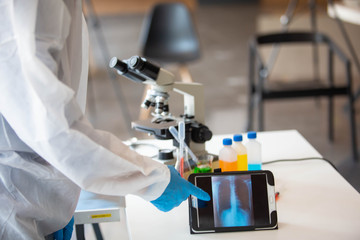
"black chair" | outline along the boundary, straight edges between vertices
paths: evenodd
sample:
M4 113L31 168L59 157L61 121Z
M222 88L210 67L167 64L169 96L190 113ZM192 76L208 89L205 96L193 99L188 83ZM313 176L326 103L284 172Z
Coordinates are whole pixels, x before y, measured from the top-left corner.
M255 101L258 101L258 127L259 131L264 130L264 102L267 100L309 97L328 97L329 101L328 110L328 120L329 140L333 141L334 137L333 124L334 126L333 115L333 97L340 95L347 96L349 104L347 110L349 114L352 149L352 153L355 160L357 160L358 154L357 150L356 127L354 108L354 97L352 91L352 86L351 65L350 61L337 45L328 37L322 33L300 32L288 32L284 33L275 33L255 36L250 42L249 51L250 49L249 62L249 86L248 119L247 130L253 130L253 120ZM313 79L310 81L293 81L285 83L280 83L273 79L269 80L269 73L261 55L260 50L262 46L277 44L283 46L293 44L312 44L315 42L318 44L327 46L328 53L327 64L327 83L318 79ZM334 56L335 54L344 66L345 72L343 84L334 84ZM296 61L295 57L290 61Z
M182 3L159 3L154 6L145 20L143 25L140 43L141 54L145 57L161 64L177 64L180 68L180 73L182 76L182 81L191 82L191 78L185 80L184 75L187 79L190 75L186 67L186 64L200 58L200 44L195 25L189 9Z
M183 3L175 2L168 2L166 3L158 3L153 7L145 19L143 23L140 39L140 43L141 55L161 65L176 65L179 70L179 74L182 82L193 82L191 75L187 67L187 63L200 59L200 44L195 24L189 9ZM150 113L149 109L141 109L139 119L143 120L149 117ZM143 98L145 98L149 85L144 90Z

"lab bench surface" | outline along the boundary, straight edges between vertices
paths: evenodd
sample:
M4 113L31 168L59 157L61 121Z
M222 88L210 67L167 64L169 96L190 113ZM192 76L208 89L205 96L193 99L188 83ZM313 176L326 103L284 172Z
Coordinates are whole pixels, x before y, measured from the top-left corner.
M180 206L167 213L158 211L152 204L132 195L126 196L126 205L127 223L130 233L130 240L147 239L168 239L177 240L192 239L276 239L325 239L329 240L334 239L360 240L360 194L327 162L315 158L321 158L321 154L314 149L308 141L296 130L287 131L259 132L258 139L262 145L263 162L282 159L314 158L313 160L280 162L263 165L263 169L271 170L275 177L275 186L280 195L277 206L279 230L220 233L191 235L189 228L188 205L187 201L183 202ZM229 135L218 135L206 144L206 148L209 153L217 154L222 146L221 142L224 137L233 137Z

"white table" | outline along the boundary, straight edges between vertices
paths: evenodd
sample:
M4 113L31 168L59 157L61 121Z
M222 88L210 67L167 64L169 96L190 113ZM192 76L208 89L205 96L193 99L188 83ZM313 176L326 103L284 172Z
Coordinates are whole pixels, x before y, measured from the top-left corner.
M129 239L129 236L127 222L125 208L125 197L120 197L100 195L93 193L85 191L81 191L81 192L78 204L74 214L74 221L76 229L75 233L73 235L74 239L76 234L76 240L82 240L86 238L87 240L94 239L100 239L104 236L99 227L99 223L111 223L113 222L112 226L117 230L116 234L119 239L125 240ZM85 231L85 225L90 225L91 223L94 231L94 233L91 231ZM114 233L110 234L114 235Z
M329 240L333 239L360 240L360 194L327 162L320 160L311 160L300 162L284 162L264 165L263 169L271 170L275 177L276 190L280 192L280 197L277 203L279 229L266 231L224 233L191 235L189 230L188 203L184 202L178 207L167 213L160 212L150 203L131 195L126 197L128 224L132 240L155 239L159 240L164 239L180 240L195 239L274 239ZM278 159L293 158L322 157L296 130L258 133L258 139L262 144L264 162ZM207 150L211 153L218 154L223 137L231 137L230 135L215 136L206 146Z
M333 6L329 4L328 5L328 9L327 11L329 16L333 18L337 17L343 21L354 24L360 25L360 5L355 4L353 5L348 5L340 1L341 2L335 2ZM336 10L336 15L335 13Z

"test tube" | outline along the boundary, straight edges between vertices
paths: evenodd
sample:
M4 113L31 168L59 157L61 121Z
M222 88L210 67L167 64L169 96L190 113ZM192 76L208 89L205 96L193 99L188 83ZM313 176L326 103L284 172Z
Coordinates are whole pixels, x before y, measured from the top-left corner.
M179 129L178 133L179 143L179 149L180 167L180 174L183 178L184 174L184 150L185 132L185 126L183 121L180 121L178 125L178 129Z

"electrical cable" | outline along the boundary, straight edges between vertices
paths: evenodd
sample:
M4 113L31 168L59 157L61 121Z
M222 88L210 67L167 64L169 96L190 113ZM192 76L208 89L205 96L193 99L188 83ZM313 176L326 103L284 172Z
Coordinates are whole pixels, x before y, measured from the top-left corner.
M300 161L317 160L322 160L328 163L337 171L338 171L337 167L329 160L325 158L321 157L309 157L307 158L298 158L290 159L292 158L286 159L280 159L264 162L261 164L266 165L281 162L296 162Z

